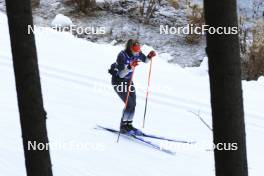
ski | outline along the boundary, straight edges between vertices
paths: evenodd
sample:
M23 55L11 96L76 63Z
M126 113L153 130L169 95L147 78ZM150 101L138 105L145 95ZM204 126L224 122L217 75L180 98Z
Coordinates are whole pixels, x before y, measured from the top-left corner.
M161 140L165 140L171 142L183 143L192 144L197 143L194 141L190 141L180 140L172 139L164 137L154 135L150 134L143 133L141 136L149 138L152 138Z
M127 135L132 137L133 137L133 138L142 142L151 146L156 149L160 151L162 151L168 154L174 155L177 153L170 150L165 149L160 147L161 146L153 143L153 142L145 140L145 139L139 136L133 135Z
M176 153L174 152L160 147L159 145L147 140L146 140L143 138L142 137L131 134L127 134L121 133L121 135L126 137L130 137L138 141L151 147L155 149L166 153L171 155L175 155ZM119 131L114 129L109 128L98 125L97 124L97 128L105 130L109 132L111 132L117 134L119 133Z
M160 136L158 136L150 134L143 133L139 135L135 135L135 136L139 136L143 137L156 139L163 140L171 142L183 143L192 144L197 143L194 141L190 141L180 140L172 139ZM105 127L98 125L98 127L103 128L107 130L108 129L109 131L116 132L120 132L117 130Z

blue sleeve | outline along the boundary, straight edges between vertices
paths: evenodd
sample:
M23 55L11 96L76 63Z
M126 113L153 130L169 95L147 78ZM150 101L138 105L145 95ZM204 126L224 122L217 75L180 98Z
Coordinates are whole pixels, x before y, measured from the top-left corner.
M121 51L118 55L116 63L117 63L117 67L119 71L124 70L125 66L125 58L123 54L122 53Z
M141 60L143 62L147 62L148 60L147 56L145 55L141 52L139 54L139 60Z

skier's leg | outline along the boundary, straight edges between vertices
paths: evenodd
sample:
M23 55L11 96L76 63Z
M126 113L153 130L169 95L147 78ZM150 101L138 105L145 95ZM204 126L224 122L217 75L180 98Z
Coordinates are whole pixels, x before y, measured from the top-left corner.
M127 87L126 84L127 86L127 81L124 81L118 78L114 77L112 77L112 84L115 91L122 100L124 103L126 100L127 93L126 89ZM122 86L122 88L117 88L121 86Z
M126 100L128 92L128 81L122 80L118 78L114 77L112 79L112 84L114 88L115 91L124 103L126 102ZM132 100L129 95L128 100L127 107L123 111L122 121L126 121L128 120L132 110L133 113L133 109L130 109L134 106L131 106L133 102L132 101ZM121 85L122 87L121 89L120 87ZM118 87L119 86L119 89Z
M132 85L130 91L131 91L130 94L129 98L129 102L128 107L129 105L128 109L130 113L129 117L128 117L127 121L130 121L132 123L135 112L136 102L136 93L135 88L133 83L132 81Z
M130 95L128 100L127 109L128 113L129 111L129 116L125 120L127 121L123 121L125 128L125 132L130 134L141 135L142 135L142 131L138 130L137 128L133 127L132 122L133 124L133 118L135 113L136 101L136 93L135 88L133 83L132 82L132 86L130 90Z
M127 84L127 89L126 89L127 91L125 93L126 97L125 97L124 101L125 103L127 96L129 90L129 95L128 97L126 109L124 111L123 121L132 122L133 118L135 112L136 100L135 90L133 82L132 82L130 87L128 90L128 86Z
M133 119L135 111L136 103L136 95L135 88L133 82L131 84L130 89L128 89L128 85L127 82L123 82L118 79L116 80L112 80L112 84L114 85L114 89L115 91L125 104L128 93L128 91L130 91L129 93L129 97L128 97L126 109L123 110L122 118L121 123L121 130L124 134L125 133L129 131L135 131L133 132L139 131L135 134L141 134L140 130L137 129L132 126ZM121 91L117 89L117 85L121 85L124 86L122 90L123 91Z

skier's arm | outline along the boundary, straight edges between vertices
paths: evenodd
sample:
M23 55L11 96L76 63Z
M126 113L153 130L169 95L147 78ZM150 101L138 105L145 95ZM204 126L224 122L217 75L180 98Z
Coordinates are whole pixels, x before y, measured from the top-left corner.
M151 51L150 52L146 57L142 52L139 53L139 57L141 61L147 63L155 56L156 56L155 50L154 52L153 50Z
M139 54L139 58L142 62L147 63L149 62L149 58L144 54L141 52Z
M127 64L126 66L125 59L122 53L119 53L118 57L117 58L117 68L119 72L118 73L119 77L122 78L123 78L129 73L130 69L129 69Z

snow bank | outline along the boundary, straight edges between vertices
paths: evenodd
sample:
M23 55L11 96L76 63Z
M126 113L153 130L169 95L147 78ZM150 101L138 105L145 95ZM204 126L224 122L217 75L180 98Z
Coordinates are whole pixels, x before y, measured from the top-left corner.
M53 27L68 27L72 25L73 25L73 24L70 18L61 14L57 14L55 18L52 20L51 25Z

